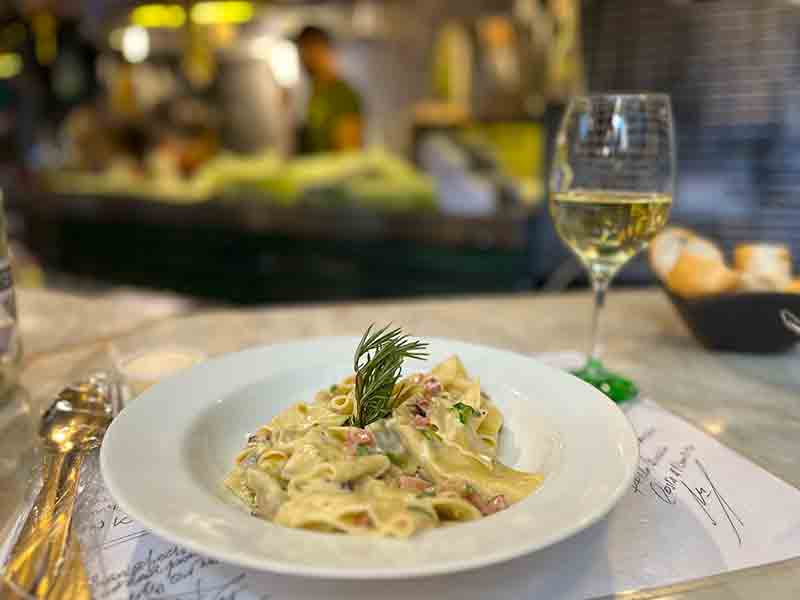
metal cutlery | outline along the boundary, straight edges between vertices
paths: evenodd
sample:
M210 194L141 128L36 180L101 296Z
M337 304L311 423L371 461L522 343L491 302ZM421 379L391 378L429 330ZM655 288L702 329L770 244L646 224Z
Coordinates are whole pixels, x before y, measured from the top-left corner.
M94 375L87 380L63 389L42 417L39 434L42 442L43 465L43 484L25 521L5 565L4 574L7 584L19 592L38 598L91 598L87 578L80 557L80 551L72 525L81 467L87 453L99 447L103 436L112 419L121 410L122 388L114 377L102 373Z

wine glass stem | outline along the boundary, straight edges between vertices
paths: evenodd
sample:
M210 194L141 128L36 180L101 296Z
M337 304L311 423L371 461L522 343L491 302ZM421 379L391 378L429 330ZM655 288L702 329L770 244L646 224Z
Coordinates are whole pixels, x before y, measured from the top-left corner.
M600 359L600 316L605 303L605 299L611 278L592 274L591 278L594 295L594 303L592 321L591 339L588 357L589 364Z

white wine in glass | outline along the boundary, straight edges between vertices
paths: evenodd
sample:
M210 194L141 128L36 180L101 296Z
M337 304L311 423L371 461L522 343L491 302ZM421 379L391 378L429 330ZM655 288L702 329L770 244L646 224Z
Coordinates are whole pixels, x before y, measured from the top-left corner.
M589 270L604 272L610 277L648 244L667 222L672 204L672 196L668 194L644 194L635 192L575 189L571 191L555 193L550 204L552 217L559 234Z
M598 346L599 313L603 306L606 292L615 274L632 258L647 246L668 221L674 186L674 135L669 97L661 94L611 94L575 98L570 104L558 135L550 185L550 211L558 234L587 269L595 294L595 306L592 330L592 340L586 365L574 373L599 388L616 401L624 401L639 394L634 383L605 369L599 357Z

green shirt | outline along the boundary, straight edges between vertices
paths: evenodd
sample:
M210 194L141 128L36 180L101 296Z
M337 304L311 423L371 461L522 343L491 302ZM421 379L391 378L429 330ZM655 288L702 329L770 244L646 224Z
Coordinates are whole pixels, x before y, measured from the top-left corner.
M308 105L305 127L301 133L300 148L301 153L308 153L325 152L334 150L334 133L342 118L354 115L361 116L361 102L358 95L345 81L339 79L324 83L315 83Z

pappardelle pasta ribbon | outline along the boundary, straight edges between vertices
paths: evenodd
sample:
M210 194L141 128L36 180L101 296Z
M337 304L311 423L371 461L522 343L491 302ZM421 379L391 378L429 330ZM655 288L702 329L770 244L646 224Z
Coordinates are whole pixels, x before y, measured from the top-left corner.
M236 456L236 464L224 483L254 515L288 527L360 535L378 535L406 538L420 531L453 522L474 520L502 510L533 492L543 482L542 474L517 471L497 462L498 439L503 425L503 415L481 389L479 380L470 378L458 356L453 356L430 371L402 378L393 386L391 415L361 428L350 426L355 405L353 376L317 393L313 402L294 405L249 436L247 447Z

